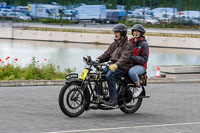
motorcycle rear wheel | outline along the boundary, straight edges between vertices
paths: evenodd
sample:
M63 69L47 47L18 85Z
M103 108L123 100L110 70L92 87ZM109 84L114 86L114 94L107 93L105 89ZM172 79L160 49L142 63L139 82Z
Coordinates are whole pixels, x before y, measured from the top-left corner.
M76 83L72 84L65 84L62 88L59 95L59 105L62 112L66 115L70 117L77 117L81 115L85 110L85 106L86 104L84 96L84 94L80 88L80 84Z
M140 107L142 103L143 99L141 98L135 99L131 98L131 100L127 100L127 95L129 95L129 97L132 97L133 94L132 91L127 92L125 93L120 97L125 100L120 101L119 106L121 106L120 109L121 111L128 114L135 113ZM140 95L141 96L145 95L144 94L143 91ZM130 88L128 89L130 90Z

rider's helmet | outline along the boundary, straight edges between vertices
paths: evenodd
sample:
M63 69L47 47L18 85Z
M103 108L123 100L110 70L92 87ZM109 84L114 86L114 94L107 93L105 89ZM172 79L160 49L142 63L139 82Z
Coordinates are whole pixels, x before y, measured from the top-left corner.
M131 30L133 36L133 31L136 30L141 32L141 35L144 35L145 33L144 27L140 24L137 24L133 25L133 26Z
M120 32L121 36L125 37L127 33L127 27L123 24L118 24L114 26L113 29L114 33L116 30L116 32Z

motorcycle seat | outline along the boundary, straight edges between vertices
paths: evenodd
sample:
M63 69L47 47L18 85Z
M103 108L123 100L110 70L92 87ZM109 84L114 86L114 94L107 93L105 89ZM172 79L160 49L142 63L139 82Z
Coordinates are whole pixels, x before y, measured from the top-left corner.
M139 76L140 84L144 86L148 85L147 84L147 80L148 76L147 78L147 72L144 73L140 75ZM128 74L128 73L123 76L121 78L122 81L126 80L127 83L133 83Z

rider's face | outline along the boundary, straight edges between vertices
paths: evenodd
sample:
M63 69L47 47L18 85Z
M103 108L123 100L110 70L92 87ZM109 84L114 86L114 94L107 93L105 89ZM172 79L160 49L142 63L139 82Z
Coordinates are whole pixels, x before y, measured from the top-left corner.
M113 33L115 34L115 38L116 40L120 40L121 39L121 35L120 32L116 31Z
M133 33L134 37L139 38L141 36L141 32L137 30L134 30Z

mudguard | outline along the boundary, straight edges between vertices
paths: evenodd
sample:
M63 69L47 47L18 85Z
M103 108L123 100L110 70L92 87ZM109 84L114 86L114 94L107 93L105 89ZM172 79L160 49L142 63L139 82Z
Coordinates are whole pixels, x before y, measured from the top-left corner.
M65 77L66 81L64 82L69 83L72 81L77 80L78 80L78 74L76 73L71 73L69 74Z

